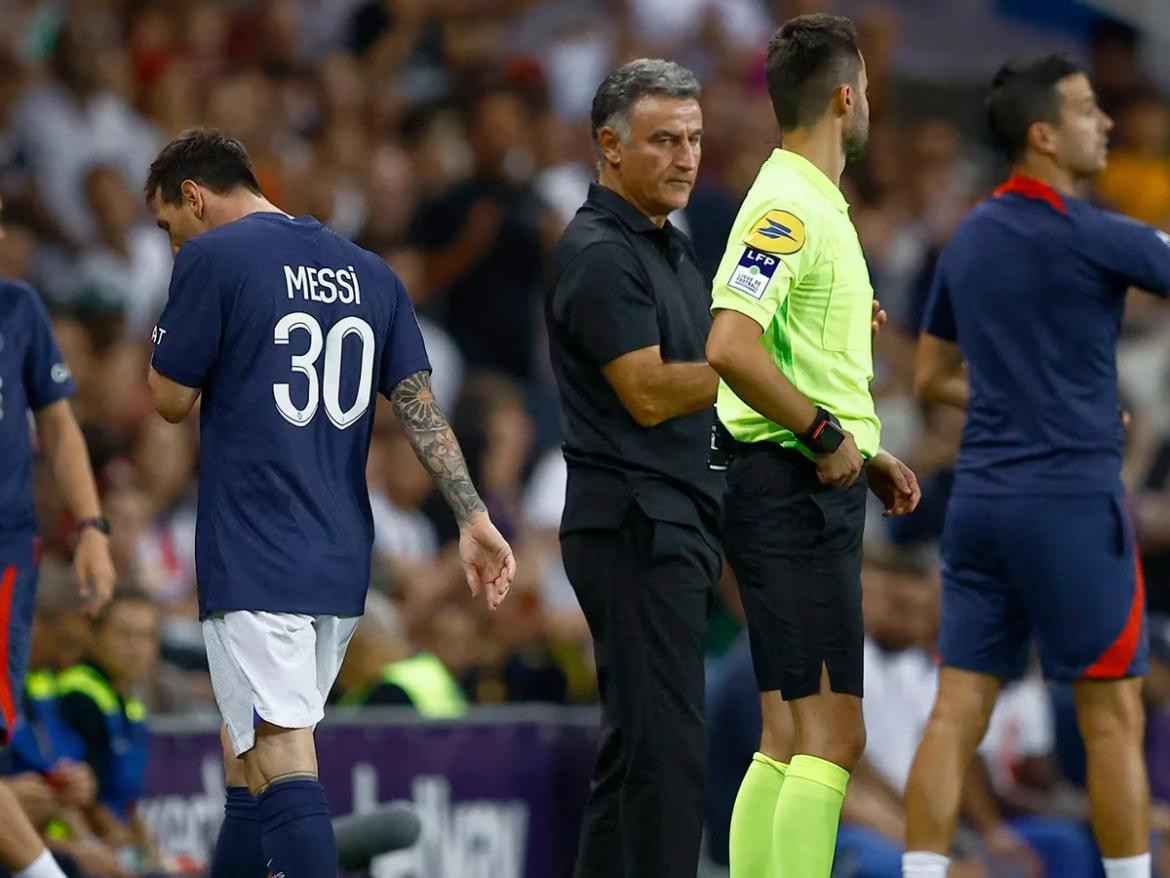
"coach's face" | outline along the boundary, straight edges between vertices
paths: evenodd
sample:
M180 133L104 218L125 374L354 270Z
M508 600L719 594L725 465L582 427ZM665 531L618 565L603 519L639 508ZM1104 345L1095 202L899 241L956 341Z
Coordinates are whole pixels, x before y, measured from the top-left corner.
M180 190L180 199L178 204L172 204L162 199L161 192L156 191L151 200L151 206L158 226L168 234L173 253L177 254L183 243L207 230L210 226L206 219L206 209L205 194L202 187L192 181L184 181Z
M604 127L599 133L599 141L605 158L614 168L627 197L650 217L664 217L675 210L685 208L693 189L701 157L702 113L695 99L646 96L635 102L628 111L628 133Z
M1057 83L1056 88L1059 98L1059 123L1048 132L1038 131L1038 135L1046 139L1049 150L1058 164L1066 168L1078 177L1090 176L1103 170L1107 160L1108 133L1113 126L1112 120L1101 109L1089 80L1082 72L1064 78Z

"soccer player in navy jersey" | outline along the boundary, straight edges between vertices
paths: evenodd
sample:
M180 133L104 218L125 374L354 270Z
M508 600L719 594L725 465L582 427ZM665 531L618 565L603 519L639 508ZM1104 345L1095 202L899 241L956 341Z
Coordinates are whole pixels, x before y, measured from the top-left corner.
M198 595L213 687L222 718L229 800L211 874L295 878L333 878L338 869L326 795L318 782L313 733L363 606L369 580L373 531L365 475L377 391L386 395L460 526L460 555L472 594L484 592L491 610L503 601L515 572L511 549L493 525L467 473L460 446L430 389L430 366L411 304L398 277L382 260L335 234L312 217L290 217L263 197L242 144L215 131L195 128L166 145L150 168L144 191L160 226L169 234L176 256L167 304L152 335L155 347L149 381L156 408L168 422L182 421L200 398L201 459L196 544Z
M942 667L936 703L908 781L906 876L944 876L959 805L961 778L986 727L1002 683L1022 674L1033 638L1047 678L1071 682L1087 750L1092 821L1108 878L1150 878L1150 795L1143 756L1142 680L1148 663L1143 580L1120 477L1124 438L1115 358L1126 291L1135 286L1164 296L1170 293L1170 236L1087 203L1075 195L1081 183L1105 167L1110 119L1101 111L1088 78L1065 58L1047 57L999 70L986 99L990 128L1012 165L1012 177L964 220L940 257L926 310L916 365L919 396L966 409L967 417L943 539Z
M74 562L85 609L95 613L110 599L116 578L108 543L108 526L101 514L98 494L85 442L67 399L74 391L73 379L53 336L47 312L37 292L26 284L0 277L0 747L6 746L17 721L28 661L38 573L39 546L33 496L33 435L28 414L32 412L40 450L49 462L68 508L79 524ZM63 874L6 784L0 783L0 862L18 878L63 878Z

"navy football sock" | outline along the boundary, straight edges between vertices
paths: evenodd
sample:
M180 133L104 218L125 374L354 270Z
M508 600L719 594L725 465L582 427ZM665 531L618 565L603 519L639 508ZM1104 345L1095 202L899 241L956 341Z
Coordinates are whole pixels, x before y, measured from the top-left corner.
M276 782L257 796L262 827L262 846L268 874L276 878L336 878L339 872L335 841L328 803L324 789L316 779L298 778Z
M220 829L210 868L210 878L265 878L266 873L265 860L261 844L261 818L257 802L246 787L228 787L225 809L225 817Z

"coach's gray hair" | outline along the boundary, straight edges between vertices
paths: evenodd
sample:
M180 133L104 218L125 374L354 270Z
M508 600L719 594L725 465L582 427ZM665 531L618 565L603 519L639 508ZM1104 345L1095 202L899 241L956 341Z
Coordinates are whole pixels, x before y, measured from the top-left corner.
M699 81L691 71L673 62L664 60L643 58L632 61L619 67L609 74L599 87L593 99L591 111L591 130L593 141L597 142L599 131L604 127L612 127L624 141L629 133L628 111L642 97L655 96L698 99L701 92Z

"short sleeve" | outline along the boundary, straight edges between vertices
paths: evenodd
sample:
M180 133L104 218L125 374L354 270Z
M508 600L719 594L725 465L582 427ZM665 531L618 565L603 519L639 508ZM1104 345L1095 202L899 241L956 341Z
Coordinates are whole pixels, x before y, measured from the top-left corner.
M945 341L956 342L958 338L953 308L942 259L941 258L935 268L923 315L921 330L926 333Z
M632 252L618 243L602 241L588 246L571 261L559 279L554 295L553 316L599 367L627 353L660 344L656 301Z
M173 268L167 303L152 335L155 347L151 366L160 374L188 388L202 388L218 356L223 329L222 291L217 286L210 258L196 242L189 242L180 249Z
M397 275L391 274L395 292L395 303L394 312L387 329L379 378L379 391L385 396L389 397L395 386L405 378L417 372L432 370L422 335L411 301Z
M1163 297L1170 296L1170 235L1145 224L1117 214L1101 211L1099 215L1104 233L1095 244L1096 258L1128 286L1134 286Z
M736 311L750 317L764 329L768 328L789 293L817 263L815 230L810 230L800 216L801 210L794 205L769 209L756 216L745 231L738 220L713 281L711 309Z
M36 411L73 394L75 389L71 374L53 335L48 313L38 294L29 287L25 299L28 306L30 327L29 343L25 353L23 377L29 408Z

